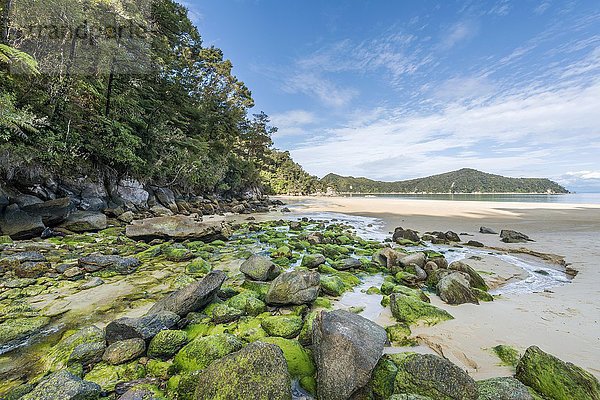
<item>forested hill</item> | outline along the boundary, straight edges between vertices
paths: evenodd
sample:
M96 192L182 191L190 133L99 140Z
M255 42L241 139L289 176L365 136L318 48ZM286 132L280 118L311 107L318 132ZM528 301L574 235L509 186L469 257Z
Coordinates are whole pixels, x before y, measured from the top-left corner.
M543 178L513 178L481 172L477 170L467 168L432 176L404 181L390 182L377 181L364 178L345 177L334 174L329 174L322 178L322 183L340 193L479 193L569 193L566 189L553 181Z
M131 177L145 184L169 187L181 193L215 193L229 196L260 186L267 192L304 193L314 191L315 178L310 176L285 153L273 149L271 136L276 130L265 113L255 110L250 89L235 76L232 64L218 48L203 45L201 35L191 21L185 8L172 0L157 0L153 2L55 0L49 1L0 2L1 29L0 46L0 185L18 185L20 191L35 186L54 187L65 179L86 177L100 183ZM136 4L151 5L146 9L136 9Z

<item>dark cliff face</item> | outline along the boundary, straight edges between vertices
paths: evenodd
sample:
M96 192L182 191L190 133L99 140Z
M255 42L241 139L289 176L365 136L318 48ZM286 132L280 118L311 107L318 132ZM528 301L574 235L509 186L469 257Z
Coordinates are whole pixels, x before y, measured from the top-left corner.
M476 170L464 168L459 170L432 176L404 181L390 182L375 181L366 178L344 177L334 174L329 174L322 178L323 183L339 192L372 193L569 193L567 189L549 179L541 178L513 178L490 174Z

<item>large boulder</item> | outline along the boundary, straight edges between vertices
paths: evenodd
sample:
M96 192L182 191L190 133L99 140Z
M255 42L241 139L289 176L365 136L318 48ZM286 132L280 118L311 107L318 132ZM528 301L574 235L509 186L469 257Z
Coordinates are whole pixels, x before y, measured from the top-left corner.
M235 336L227 333L222 333L214 335L196 338L182 348L175 356L173 364L175 369L180 372L190 372L204 369L210 365L213 361L221 358L231 353L242 349L244 343Z
M394 393L399 394L404 393L424 396L439 400L478 400L478 390L476 382L465 372L459 367L447 360L432 354L399 353L390 356L397 368L394 384Z
M193 283L168 295L157 302L154 305L148 312L148 314L153 314L165 311L173 313L183 317L190 312L199 310L213 300L226 278L225 272L219 270L215 270L206 275L202 280Z
M529 241L533 241L533 240L523 233L512 230L501 230L500 236L502 241L506 243L524 243Z
M107 228L107 220L106 215L100 212L88 211L75 211L69 215L65 221L60 226L72 232L79 232L98 231Z
M382 354L387 338L386 332L383 328L371 321L356 314L341 310L329 312L323 312L317 316L313 323L313 338L314 354L317 370L317 394L319 398L331 400L346 400L355 392L368 383L372 372Z
M0 218L0 229L3 234L9 236L13 239L28 239L36 237L39 237L45 228L41 216L32 214L22 211L15 207L9 206L4 214Z
M124 257L116 255L111 255L94 254L78 259L78 263L81 268L85 269L86 272L94 272L107 269L122 274L129 274L135 271L140 264L140 262L137 258L131 257Z
M534 400L527 387L523 383L512 377L501 377L497 378L492 378L476 382L477 383L479 394L478 400Z
M137 358L144 354L146 347L145 341L140 338L131 338L115 342L107 347L103 355L102 359L108 363L114 365L122 364Z
M219 222L199 222L187 216L178 215L176 216L165 216L136 220L126 227L126 236L136 240L171 239L182 241L185 240L200 240L206 242L210 242L214 240L228 240L228 229Z
M301 266L304 267L311 269L317 268L321 265L326 263L326 259L324 255L320 254L308 254L304 255L301 262Z
M419 234L415 231L410 229L404 229L401 227L396 227L392 237L393 241L401 244L405 241L408 241L416 243L420 242Z
M320 287L320 276L318 272L314 271L308 271L299 270L281 274L272 282L266 297L266 303L273 305L293 305L308 304L312 302L317 298Z
M179 211L176 203L175 196L172 190L168 188L154 188L154 194L158 200L164 207L168 208L171 212L176 213Z
M565 362L549 354L544 352L536 346L531 346L526 351L517 365L515 377L524 384L532 388L545 397L555 400L600 400L600 384L596 378L591 374L583 369L571 363Z
M392 269L393 267L398 265L398 260L405 255L389 247L384 247L373 254L372 259L380 265L389 269Z
M483 234L497 234L497 232L491 228L483 226L482 225L479 229L479 232Z
M259 255L252 255L241 264L240 270L244 275L250 279L260 281L270 281L276 278L282 271L281 267L273 263L269 258Z
M159 332L163 330L169 329L176 325L180 318L177 314L167 311L159 311L155 313L137 318L133 318L125 317L117 319L109 323L105 328L106 340L109 345L118 341L134 338L140 338L147 341L153 338Z
M195 400L211 400L215 399L226 400L249 399L280 400L292 400L291 381L284 356L280 348L274 345L260 342L254 342L242 349L210 364L198 378L197 387L195 395Z
M469 276L470 280L470 286L482 290L487 291L488 287L484 280L479 273L478 273L471 267L467 264L463 262L459 261L455 261L450 264L448 268L451 270L453 270L465 273Z
M449 304L457 305L467 303L479 304L478 300L470 286L469 280L461 272L454 272L443 277L437 284L437 290L438 294L443 301Z
M34 390L21 398L23 400L92 400L99 399L101 394L101 389L99 385L91 382L85 381L69 372L65 370L61 370L52 374L46 379L36 386Z
M139 181L130 178L126 178L119 181L111 190L112 199L118 204L126 204L130 203L136 206L145 206L150 194L145 190L143 186Z
M426 261L426 257L425 253L419 252L418 253L414 253L400 258L399 261L400 266L404 267L408 267L409 265L414 264L422 268L425 266Z
M390 307L392 314L397 321L409 324L419 322L423 322L429 325L434 325L440 322L453 319L453 317L447 312L421 300L420 298L415 295L410 295L402 293L392 293L390 297Z
M42 222L47 226L52 226L57 225L64 221L73 210L74 209L74 205L69 197L56 199L30 205L22 208L22 210L33 215L38 215L42 218Z

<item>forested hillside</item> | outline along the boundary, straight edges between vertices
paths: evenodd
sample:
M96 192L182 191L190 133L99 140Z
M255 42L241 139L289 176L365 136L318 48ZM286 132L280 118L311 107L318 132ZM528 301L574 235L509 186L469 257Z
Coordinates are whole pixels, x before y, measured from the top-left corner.
M316 179L310 177L284 153L272 149L271 134L276 131L265 113L254 111L254 102L249 88L233 74L233 66L220 49L203 45L201 35L190 20L184 7L171 0L159 0L145 3L122 0L103 2L83 2L75 0L0 2L3 24L0 56L0 176L4 182L28 180L33 175L46 174L79 176L98 174L114 177L130 176L141 181L188 192L234 194L251 187L263 186L272 191L310 192Z
M388 182L376 181L365 178L344 177L330 173L321 180L324 186L333 188L336 192L349 193L475 193L479 192L484 193L569 193L565 188L548 179L538 178L512 178L486 173L472 169L465 169L417 179L394 182Z

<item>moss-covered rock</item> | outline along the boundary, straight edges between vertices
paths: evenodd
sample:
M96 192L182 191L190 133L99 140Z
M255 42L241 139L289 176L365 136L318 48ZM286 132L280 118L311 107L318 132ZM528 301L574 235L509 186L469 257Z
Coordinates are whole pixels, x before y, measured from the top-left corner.
M151 341L148 347L147 355L150 357L167 359L174 355L180 348L186 344L188 340L186 332L179 330L163 330L158 333Z
M326 262L325 256L321 254L315 253L317 254L307 254L303 256L301 264L302 267L310 268L310 269L318 267Z
M460 368L447 360L430 354L404 353L400 353L389 356L398 369L394 385L394 394L411 394L427 396L437 400L478 400L478 390L475 381Z
M527 349L517 365L515 377L524 384L532 388L544 396L554 400L600 400L600 383L593 375L579 367L571 363L565 362L549 354L544 352L536 346L532 346Z
M501 361L503 365L509 366L516 367L520 359L520 355L518 350L510 346L501 344L496 346L491 349L498 357Z
M243 347L243 342L233 335L224 333L204 337L200 337L193 340L181 349L176 355L174 359L174 368L178 371L189 372L206 368L213 361L233 352L237 351Z
M186 267L186 273L193 275L204 275L210 272L212 269L211 265L201 257L197 257L190 262Z
M534 400L527 387L513 377L501 377L499 378L494 378L478 381L477 383L479 394L478 400Z
M103 356L103 360L108 363L114 365L122 364L137 358L144 354L146 346L144 340L140 338L131 338L115 342L108 346L105 351Z
M396 365L390 360L388 356L383 356L379 361L372 373L370 385L374 393L381 398L388 399L394 392L394 385L398 369Z
M173 363L169 361L164 361L156 359L150 359L146 365L147 376L154 377L164 380L169 379L169 371Z
M266 304L260 300L260 294L252 291L245 291L238 294L227 300L227 305L234 308L241 310L246 314L254 316L263 313L266 309Z
M241 264L240 271L250 279L258 281L270 281L276 278L282 271L280 267L274 263L269 258L259 255L252 255Z
M419 322L423 322L429 325L434 325L440 322L453 319L453 318L449 313L430 304L422 301L412 296L399 293L393 293L390 297L390 306L392 314L398 322L404 322L408 324Z
M99 399L101 392L101 387L94 383L84 381L65 370L54 373L42 382L32 391L21 398L27 400L92 400Z
M226 323L234 321L238 319L244 315L244 311L231 307L225 303L212 303L215 305L210 308L210 315L213 321L217 324Z
M298 339L300 343L304 346L310 346L312 343L312 336L313 324L318 312L313 311L306 315L303 326L299 334Z
M493 296L487 292L477 288L473 288L471 289L476 298L480 301L489 302L494 300Z
M263 342L273 344L277 346L282 350L288 366L288 370L292 378L300 379L303 377L313 377L316 371L314 363L312 359L306 351L297 340L292 340L279 337L268 337L261 340Z
M47 361L52 370L58 370L64 368L67 364L69 358L75 348L83 344L96 343L105 343L105 339L103 330L95 326L88 326L75 331L67 331L63 336L61 340L57 345L53 347L48 356Z
M179 245L174 245L166 244L161 247L161 253L166 259L170 261L179 262L188 261L194 258L194 253L184 247Z
M451 263L448 267L451 270L459 271L465 273L470 277L470 281L471 287L479 289L483 291L487 291L489 289L487 285L484 280L479 273L478 273L471 267L467 264L460 261L456 261Z
M50 322L50 318L42 316L36 316L38 317L23 318L9 319L0 324L0 346L8 343L12 341L23 339L39 331Z
M415 344L415 342L413 339L409 339L411 332L410 328L407 324L403 323L399 323L394 325L386 327L385 329L387 333L389 341L396 346L411 346Z
M269 316L262 320L261 325L262 327L269 336L276 336L290 339L298 336L303 326L303 321L301 317L294 315L282 315L280 316Z
M346 287L342 279L337 276L321 275L320 280L321 290L326 294L333 296L339 296L346 291Z
M240 351L231 354L211 364L198 378L195 400L209 400L218 399L227 400L244 399L267 400L292 400L291 381L287 368L287 364L282 352L277 346L260 342L253 342Z
M242 339L247 342L253 342L259 340L268 336L264 330L261 325L262 320L264 316L262 317L247 317L241 318L238 322L235 330L233 333L238 337Z
M84 379L100 385L103 391L110 392L114 391L115 387L118 383L131 381L145 377L146 372L144 367L136 361L133 361L127 364L113 365L103 362L95 365L93 369L85 375Z

